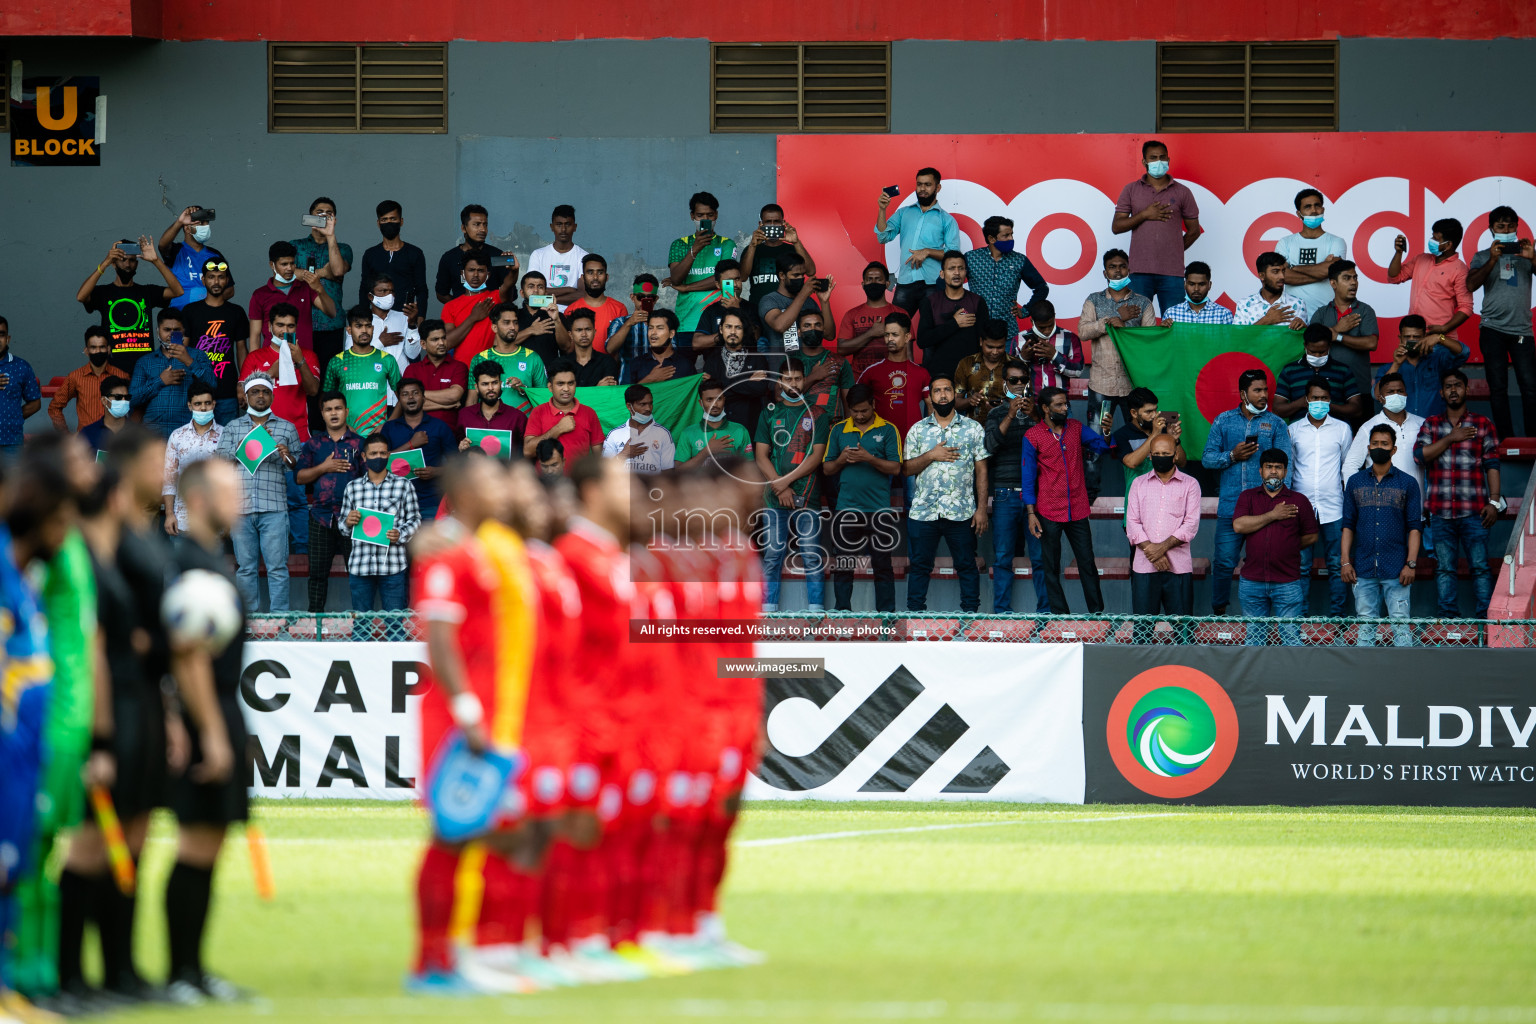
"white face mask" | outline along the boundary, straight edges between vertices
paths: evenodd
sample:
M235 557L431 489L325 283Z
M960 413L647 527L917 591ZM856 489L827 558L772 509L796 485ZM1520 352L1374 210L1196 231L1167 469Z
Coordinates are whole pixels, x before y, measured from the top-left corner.
M393 308L395 300L393 293L389 293L381 296L374 296L371 303L377 308L385 311L389 311Z
M211 226L206 224L199 224L194 226L193 231L193 239L200 244L206 242L211 236Z
M1309 365L1319 368L1327 364L1329 360L1329 356L1318 356L1307 354L1305 358Z
M1407 404L1407 397L1403 394L1389 394L1383 400L1384 408L1389 412L1396 414L1405 411Z
M292 284L296 278L296 274L291 276L285 277L278 273L274 266L273 271L274 282L280 286L287 286Z
M467 293L478 293L486 289L488 282L483 282L478 285L471 286L465 278L461 276L461 283Z
M636 412L632 412L631 417L634 422L644 425L651 423L654 417L653 414L643 414Z
M1037 326L1032 325L1031 330L1035 336L1042 340L1048 340L1053 336L1054 332L1041 332Z
M1250 416L1256 416L1262 413L1264 409L1253 405L1245 401L1244 406Z
M725 419L725 415L723 412L714 414L706 413L704 415L705 420L711 423L718 423Z

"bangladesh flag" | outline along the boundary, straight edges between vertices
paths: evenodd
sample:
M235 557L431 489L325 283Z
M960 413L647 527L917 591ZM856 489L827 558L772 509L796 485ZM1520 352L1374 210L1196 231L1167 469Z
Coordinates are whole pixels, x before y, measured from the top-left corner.
M393 454L389 457L388 472L398 477L410 477L414 471L425 467L424 455L423 450L419 449L409 449Z
M1210 425L1220 413L1239 406L1238 378L1246 369L1264 369L1273 396L1277 374L1284 365L1299 358L1303 352L1302 333L1283 326L1239 326L1196 324L1176 324L1166 327L1108 328L1134 385L1151 389L1158 396L1159 410L1178 412L1182 426L1181 445L1190 458L1197 460L1204 449Z
M359 508L360 518L352 530L351 539L355 541L383 546L388 546L390 542L387 537L388 532L395 528L395 514L363 508Z
M277 444L272 436L262 424L253 428L238 445L237 459L250 475L254 475L262 462L277 451Z
M701 421L701 413L697 397L698 388L703 379L699 374L646 385L653 397L655 421L674 435L685 426ZM628 420L629 412L623 397L626 387L578 387L574 393L577 401L593 409L605 433L610 432ZM527 393L530 401L536 405L549 401L549 389L529 387Z
M505 461L510 461L513 456L513 440L511 431L476 428L467 428L466 436L471 445L479 447L489 455Z

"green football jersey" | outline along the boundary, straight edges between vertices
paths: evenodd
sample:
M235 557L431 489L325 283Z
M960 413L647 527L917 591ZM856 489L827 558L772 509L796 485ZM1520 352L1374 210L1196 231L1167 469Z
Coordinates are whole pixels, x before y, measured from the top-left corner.
M340 392L346 400L349 428L365 438L381 429L388 415L388 398L391 390L401 383L401 374L394 356L373 348L369 354L357 355L350 348L333 357L326 367L322 390Z
M499 353L492 347L475 355L470 365L471 370L482 361L492 361L502 366L504 370L502 402L527 414L533 409L533 403L517 392L510 382L515 379L527 386L543 388L549 384L545 365L541 357L527 347L520 347L509 353Z

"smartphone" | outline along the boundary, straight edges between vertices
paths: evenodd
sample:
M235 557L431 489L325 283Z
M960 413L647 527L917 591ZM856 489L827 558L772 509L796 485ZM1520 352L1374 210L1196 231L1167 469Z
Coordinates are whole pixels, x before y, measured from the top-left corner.
M527 304L530 309L541 309L551 307L555 301L553 296L545 294L546 295L533 295L528 297Z
M141 248L139 244L134 242L120 242L118 245L119 250L125 254L131 256L141 256Z
M636 304L638 308L648 312L654 309L658 297L654 295L641 295L636 297Z
M511 254L501 254L490 257L490 266L497 268L508 268L518 266L515 255Z
M824 277L818 277L813 280L813 291L817 292L824 293L828 290L829 284L828 279Z
M307 270L312 273L316 271L317 267L315 257L311 255L307 258L306 265Z
M697 222L697 234L713 234L714 224L712 219L705 219Z
M886 186L882 191L884 195L892 197L899 195L901 189L896 185Z
M1259 439L1258 435L1250 435L1245 438L1245 443L1257 445L1259 443Z
M727 297L734 297L736 294L736 282L731 279L724 279L721 286L722 294Z
M184 344L184 333L180 330L173 330L170 339L170 344L179 346Z
M771 239L782 239L785 234L785 227L782 221L768 224L763 226L763 232L765 237Z
M190 216L193 222L211 222L216 219L215 209L198 207L192 210Z
M328 222L328 218L324 215L314 215L306 214L301 219L302 226L313 228L324 228Z
M1171 432L1174 427L1180 422L1180 413L1175 411L1164 411L1160 414L1164 417L1165 429Z

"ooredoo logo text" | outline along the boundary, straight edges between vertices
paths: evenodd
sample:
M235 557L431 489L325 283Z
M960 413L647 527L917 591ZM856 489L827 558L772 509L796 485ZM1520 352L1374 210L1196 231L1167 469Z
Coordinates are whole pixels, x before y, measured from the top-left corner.
M1171 665L1153 668L1136 675L1121 690L1111 705L1106 728L1109 752L1120 773L1136 788L1155 797L1174 799L1196 795L1216 783L1230 767L1238 744L1238 724L1235 709L1224 689L1211 676L1187 666Z

